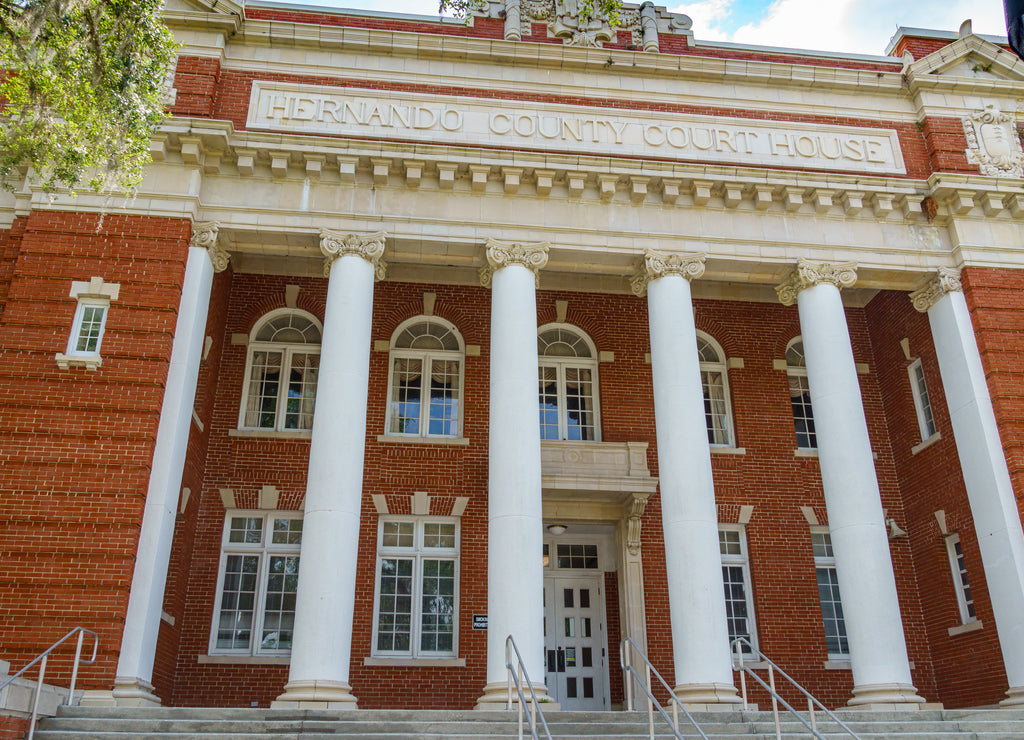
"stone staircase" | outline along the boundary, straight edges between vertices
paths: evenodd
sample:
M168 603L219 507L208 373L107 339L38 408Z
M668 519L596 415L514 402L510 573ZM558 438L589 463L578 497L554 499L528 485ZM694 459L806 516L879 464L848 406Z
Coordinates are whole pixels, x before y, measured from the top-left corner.
M172 708L142 709L63 707L57 717L41 720L35 736L41 740L248 740L271 738L278 740L328 740L342 737L354 740L458 740L510 738L518 737L515 712L376 710L348 712L247 709ZM845 710L837 713L861 739L895 738L922 740L929 738L964 738L982 740L1024 740L1024 710L974 709L884 713ZM637 740L650 737L646 713L607 712L603 713L550 712L546 715L553 739L596 738L603 740ZM774 740L775 734L771 712L734 712L695 715L705 733L714 740ZM829 739L849 737L841 728L819 715L818 730ZM784 717L783 738L811 737L809 732L798 722ZM673 737L656 714L655 736L660 739ZM686 738L699 737L693 728L682 726L681 731ZM530 737L527 726L523 736Z

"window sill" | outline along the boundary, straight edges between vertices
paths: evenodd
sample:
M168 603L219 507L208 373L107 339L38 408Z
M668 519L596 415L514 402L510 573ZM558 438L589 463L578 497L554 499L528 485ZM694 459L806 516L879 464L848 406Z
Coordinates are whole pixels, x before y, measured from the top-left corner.
M921 442L917 445L911 448L911 454L915 455L942 439L941 433L937 431L929 437Z
M69 355L58 353L55 356L55 360L59 369L66 370L76 367L83 367L87 369L95 371L101 366L102 358L100 355Z
M417 658L395 657L366 657L363 662L363 666L392 667L466 667L466 658Z
M409 436L387 435L378 435L376 439L378 443L395 444L420 444L450 446L468 446L471 439L463 437L431 437Z
M312 434L311 430L286 431L266 430L238 429L230 429L227 434L232 437L247 438L278 439L283 439L309 442Z
M852 670L852 665L850 659L836 656L838 657L831 657L823 663L823 667L827 670L843 670L847 671Z
M799 448L794 451L794 457L799 458L818 458L818 449L807 449Z
M227 664L250 665L289 665L290 661L290 656L285 655L281 656L257 656L235 655L197 655L197 663L202 664Z
M976 620L963 624L952 627L948 629L948 635L951 637L982 630L983 626L982 620Z
M746 455L746 450L742 447L725 447L711 446L710 449L712 455L718 454L725 455Z

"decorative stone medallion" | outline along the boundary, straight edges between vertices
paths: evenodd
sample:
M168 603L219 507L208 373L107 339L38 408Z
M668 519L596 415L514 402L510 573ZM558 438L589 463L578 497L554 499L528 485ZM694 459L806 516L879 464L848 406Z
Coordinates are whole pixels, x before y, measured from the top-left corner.
M968 146L966 153L968 162L978 165L982 174L990 176L1024 177L1024 153L1015 125L1014 114L1002 112L995 104L989 104L982 110L962 119Z

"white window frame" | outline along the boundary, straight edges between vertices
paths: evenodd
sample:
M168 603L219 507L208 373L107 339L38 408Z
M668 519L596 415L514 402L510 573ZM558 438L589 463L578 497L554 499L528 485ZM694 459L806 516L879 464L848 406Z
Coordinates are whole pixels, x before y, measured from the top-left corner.
M961 540L959 534L954 532L945 536L945 543L951 571L961 624L967 624L978 621L973 596L969 599L967 593L971 588L967 572L965 557L963 553ZM956 553L957 545L960 545L960 553Z
M828 569L835 573L837 572L834 554L830 556L814 556L815 570L815 585L818 589L817 574L818 569ZM843 629L839 637L846 639L848 649L844 652L838 652L828 651L828 660L841 661L850 661L849 638L845 623L845 608L843 618ZM812 543L814 535L825 535L828 539L828 545L831 549L831 536L828 527L817 526L819 527L811 527ZM819 593L819 610L824 630L824 614L820 609L820 591ZM841 590L839 605L843 606ZM838 589L838 582L836 578L836 586Z
M411 660L421 659L432 660L458 657L459 653L461 527L460 517L430 516L381 515L378 520L374 577L374 593L370 656L374 658L395 658ZM412 608L410 647L408 651L378 650L378 634L382 559L387 558L414 559L413 573ZM452 651L424 651L419 648L422 634L422 584L423 560L449 560L454 562L454 582ZM425 548L423 542L424 525L430 523L455 524L455 548ZM410 547L385 547L383 543L384 523L404 523L414 524L414 545Z
M708 334L702 331L697 331L697 338L706 342L720 359L716 362L699 361L702 385L702 393L705 382L705 373L712 373L717 372L721 374L723 386L722 390L726 412L725 417L725 430L726 442L719 443L708 441L711 447L732 448L736 445L727 360L725 352L719 343ZM709 435L715 431L709 427ZM705 396L705 403L709 402Z
M540 367L551 367L556 369L556 389L558 405L558 440L552 440L542 437L542 441L563 441L600 442L602 438L601 429L601 412L599 370L599 358L596 346L590 336L577 326L565 323L549 323L538 328L537 337L546 332L559 329L575 334L585 342L591 354L590 358L538 356L538 384ZM594 416L594 440L568 440L568 415L565 373L566 368L585 369L591 371L591 383L593 390ZM539 402L539 385L538 387L538 404Z
M384 433L388 437L443 438L447 439L462 438L465 402L465 341L455 325L448 321L435 316L420 315L402 322L393 332L389 346L388 381ZM429 430L430 390L428 381L430 364L433 360L448 361L457 361L459 365L459 391L457 407L457 431L453 434L431 434ZM412 433L392 431L391 425L396 403L394 399L394 365L396 359L421 359L421 394L419 424L419 431ZM427 321L443 325L450 330L459 342L459 350L421 350L395 347L396 343L401 334L410 327Z
M301 570L301 542L296 544L273 544L272 539L273 523L274 519L303 520L302 512L293 511L241 510L234 509L226 511L223 527L220 558L218 564L218 573L208 649L208 655L241 656L288 656L291 649L263 648L256 636L262 634L264 623L270 556L299 556ZM217 642L228 556L233 555L255 555L260 557L248 648L225 648L217 646ZM230 527L232 518L262 518L262 534L260 543L229 543Z
M809 400L810 410L810 420L813 425L814 422L813 398L810 398L810 391L807 371L806 366L796 366L790 364L788 355L791 348L798 343L802 345L802 336L799 335L790 340L786 348L786 354L787 392L789 392L789 378L794 377L803 378L807 386L807 392ZM791 415L794 425L794 433L797 443L797 449L804 450L817 450L817 431L815 425L814 438L814 444L806 445L801 445L800 440L800 436L796 430L796 418L792 413L792 395L790 394L789 398L791 411ZM803 353L805 357L807 353Z
M908 372L922 442L928 440L938 431L923 369L922 360L919 358L908 366Z
M742 567L743 587L747 613L748 638L754 649L758 649L758 637L751 578L749 563L749 555L747 547L746 528L743 524L719 524L720 549L723 571L723 587L724 585L726 567ZM721 553L723 532L737 532L739 537L740 554ZM733 652L731 642L733 638L730 634L730 651Z
M287 412L289 378L293 354L314 354L319 356L322 346L318 344L299 344L257 341L256 336L266 323L284 314L294 314L310 320L318 328L322 341L323 331L322 323L313 315L300 309L280 308L266 313L257 320L250 333L247 348L247 356L238 419L238 430L244 430L295 434L310 433L311 429L290 429L285 427ZM277 403L275 409L275 423L273 428L267 427L246 425L246 416L251 386L254 356L256 352L282 353L281 375L279 381Z
M72 367L83 367L94 370L102 365L101 347L110 310L111 302L119 297L120 284L106 283L102 277L93 277L88 281L73 281L69 296L78 300L64 354L56 353L55 359L60 369L68 369ZM82 337L83 324L86 310L91 308L99 308L103 311L99 324L99 329L94 350L78 350L79 341Z

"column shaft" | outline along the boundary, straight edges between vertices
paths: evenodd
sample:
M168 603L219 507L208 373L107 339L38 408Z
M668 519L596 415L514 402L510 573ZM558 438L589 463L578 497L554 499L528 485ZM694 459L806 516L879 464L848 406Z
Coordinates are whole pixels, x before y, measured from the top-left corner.
M357 254L344 254L335 260L330 270L312 434L304 512L303 537L296 604L295 625L288 684L274 706L285 709L312 706L340 709L356 707L348 682L350 663L362 492L374 277L374 264Z
M732 676L715 499L690 285L681 274L669 274L651 281L647 287L661 502L675 667L675 693L689 705L737 701Z
M820 283L801 290L797 299L818 443L819 460L851 656L855 697L850 704L913 704L923 702L913 687L882 507L857 373L839 287L829 283Z
M494 698L494 686L503 692L507 674L505 666L505 638L511 634L515 639L531 679L539 693L544 693L543 580L542 548L543 538L540 438L538 418L538 369L535 274L522 264L512 263L495 271L492 278L490 376L488 538L488 617L487 684L481 703Z
M1024 533L970 316L963 292L949 292L927 310L935 345L945 394L981 554L1009 685L1009 697L1003 704L1015 706L1024 705L1024 554Z
M153 694L151 683L178 502L188 443L214 271L210 254L203 247L189 246L186 266L163 400L154 448L154 454L116 674L113 696L118 705L127 706L158 704L160 700Z

